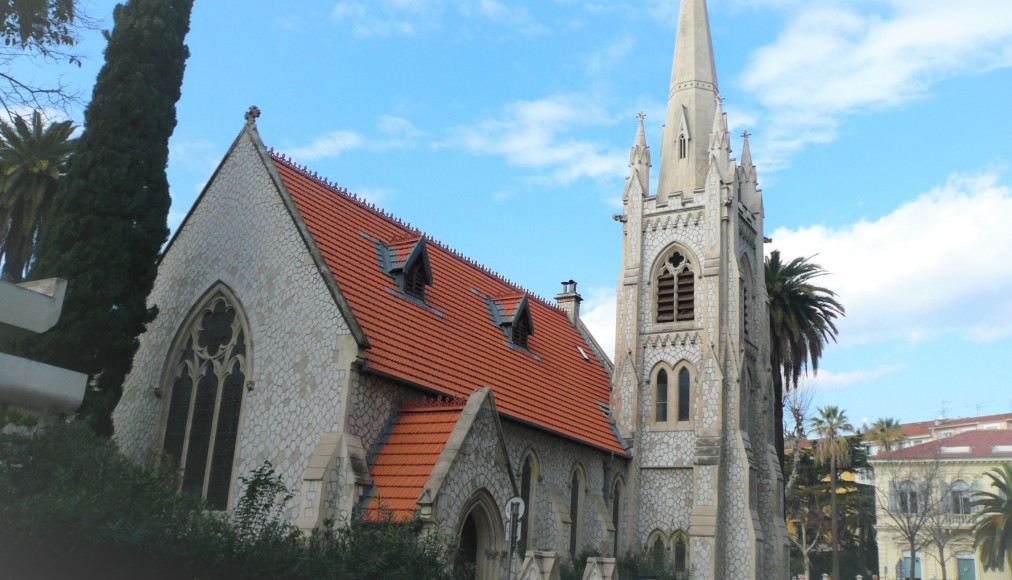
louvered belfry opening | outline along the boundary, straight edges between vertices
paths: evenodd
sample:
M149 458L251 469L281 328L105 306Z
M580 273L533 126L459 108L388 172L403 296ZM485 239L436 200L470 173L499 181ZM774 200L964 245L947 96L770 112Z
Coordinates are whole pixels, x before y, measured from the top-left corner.
M511 342L515 345L524 348L528 348L528 341L529 337L532 333L532 327L530 323L529 316L522 314L512 327L512 333Z
M694 319L694 285L695 279L692 271L687 269L678 275L677 282L677 321L690 321Z
M404 284L403 293L424 301L427 278L423 262L420 259L415 261L409 270L404 273Z
M209 508L222 511L227 507L246 377L247 361L246 335L235 308L223 294L217 294L203 308L186 332L189 336L179 356L170 395L163 447L167 456L183 465L181 491L206 498Z
M661 273L657 278L656 321L660 323L667 323L677 321L694 321L694 301L695 277L689 262L681 253L676 250L666 262Z

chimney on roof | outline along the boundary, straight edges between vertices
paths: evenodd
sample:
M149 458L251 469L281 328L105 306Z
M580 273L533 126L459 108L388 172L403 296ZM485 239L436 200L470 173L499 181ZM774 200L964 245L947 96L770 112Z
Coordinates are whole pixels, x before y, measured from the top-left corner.
M562 282L563 287L563 291L555 297L555 299L559 307L567 312L570 322L575 326L580 316L580 304L583 299L577 291L577 283L573 280Z

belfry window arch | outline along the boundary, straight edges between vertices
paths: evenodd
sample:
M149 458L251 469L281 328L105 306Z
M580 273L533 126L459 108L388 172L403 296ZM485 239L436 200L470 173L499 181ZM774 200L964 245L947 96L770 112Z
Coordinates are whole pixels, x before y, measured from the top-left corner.
M181 467L181 491L204 497L212 510L223 510L228 507L238 435L247 378L251 375L251 349L247 319L234 295L220 283L206 295L188 317L178 333L168 360L167 377L163 391L167 394L162 445L165 454Z
M656 288L654 298L654 318L656 323L687 323L695 320L695 291L697 268L694 257L683 248L675 247L664 254L655 271L654 279Z

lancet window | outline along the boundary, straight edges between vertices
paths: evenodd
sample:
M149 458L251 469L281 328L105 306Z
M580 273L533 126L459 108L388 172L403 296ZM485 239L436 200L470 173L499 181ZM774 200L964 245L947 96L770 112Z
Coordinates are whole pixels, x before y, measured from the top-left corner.
M182 491L206 498L210 509L222 510L227 508L245 385L248 374L248 333L234 303L219 291L202 306L183 333L181 353L174 355L163 444L166 455L175 460L182 469Z

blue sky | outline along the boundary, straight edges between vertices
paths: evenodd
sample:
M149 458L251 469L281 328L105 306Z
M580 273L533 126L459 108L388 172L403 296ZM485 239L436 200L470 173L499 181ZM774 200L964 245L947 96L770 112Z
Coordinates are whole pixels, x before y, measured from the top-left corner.
M168 171L174 200L169 225L177 226L240 128L249 105L261 107L260 132L265 142L542 296L554 297L562 280L576 279L585 298L584 317L604 345L614 343L614 290L619 270L621 229L615 221L639 111L644 110L656 169L675 39L678 0L463 0L197 1L193 12L190 51ZM849 314L812 383L818 404L840 404L855 422L889 415L908 421L935 418L944 407L949 417L1012 411L1012 387L1005 368L1012 351L1012 205L1012 111L1012 5L1006 0L710 0L709 5L719 80L733 133L749 130L765 201L767 233L785 256L812 256L831 273L822 282L839 292ZM105 43L94 33L80 47L86 61L80 71L50 66L24 71L42 78L61 73L88 98ZM113 2L90 0L87 12L110 27Z

